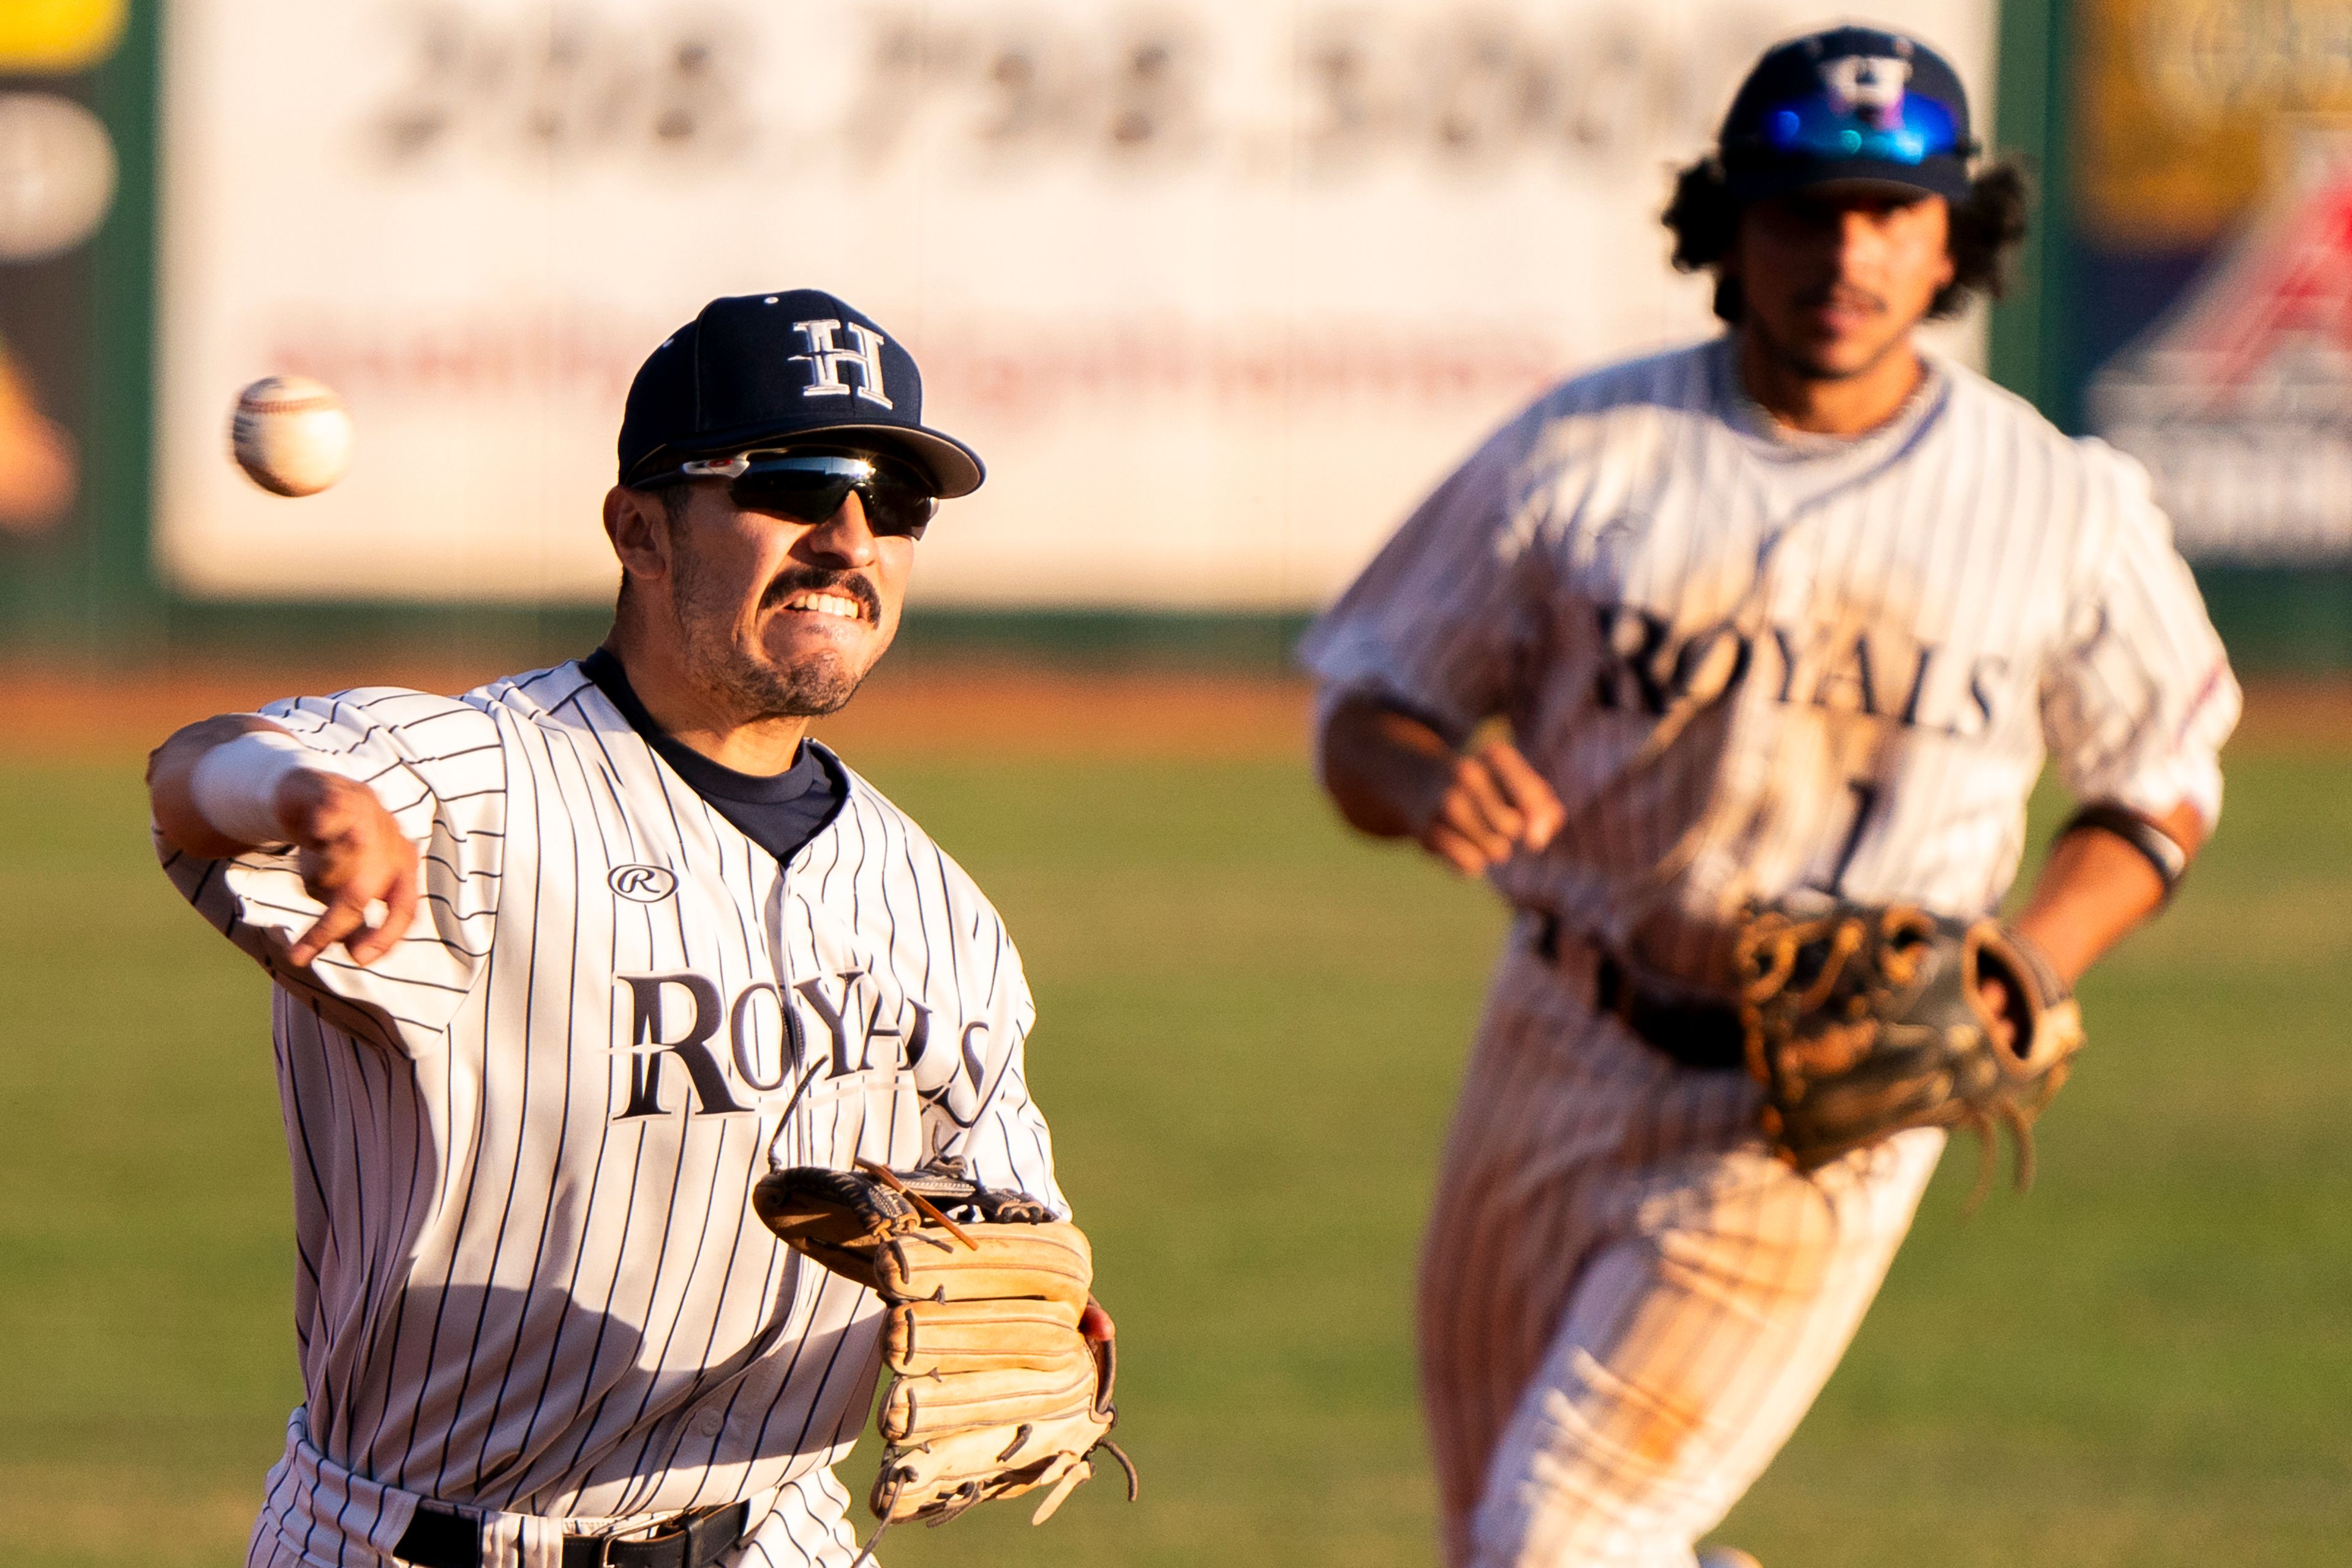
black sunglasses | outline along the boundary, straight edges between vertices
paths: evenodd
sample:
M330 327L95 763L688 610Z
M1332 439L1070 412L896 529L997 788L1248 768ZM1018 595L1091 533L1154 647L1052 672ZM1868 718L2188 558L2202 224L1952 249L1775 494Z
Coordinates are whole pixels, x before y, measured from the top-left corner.
M835 515L853 490L859 496L868 528L875 535L920 538L936 511L937 499L931 482L910 463L880 454L798 449L751 449L729 458L687 461L668 479L715 478L728 480L730 499L738 509L771 514L810 524L822 523Z

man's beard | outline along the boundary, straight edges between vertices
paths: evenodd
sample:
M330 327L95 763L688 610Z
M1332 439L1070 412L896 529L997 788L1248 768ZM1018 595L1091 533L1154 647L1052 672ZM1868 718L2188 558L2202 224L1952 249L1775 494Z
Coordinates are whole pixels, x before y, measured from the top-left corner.
M776 665L739 646L731 636L733 603L721 586L712 581L690 549L678 549L673 556L672 602L684 639L687 663L691 678L744 722L827 716L847 704L872 667L854 668L841 655L829 651L811 654L790 667ZM879 626L881 606L873 586L862 574L797 566L780 574L764 592L760 607L764 613L803 590L825 591L856 599L868 623ZM685 530L673 534L682 542Z

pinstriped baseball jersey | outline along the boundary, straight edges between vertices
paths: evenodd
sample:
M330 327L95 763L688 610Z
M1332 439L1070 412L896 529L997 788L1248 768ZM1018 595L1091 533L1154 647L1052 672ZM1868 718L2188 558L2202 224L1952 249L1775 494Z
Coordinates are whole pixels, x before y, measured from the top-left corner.
M306 1397L256 1535L254 1562L359 1563L397 1541L417 1498L597 1526L749 1498L768 1517L740 1562L846 1562L845 1498L825 1468L855 1441L871 1396L878 1308L870 1294L793 1257L749 1213L748 1190L770 1163L846 1167L857 1154L907 1167L937 1152L965 1156L984 1183L1023 1190L1063 1212L1046 1128L1024 1087L1022 1046L1034 1016L1019 960L996 914L966 875L899 810L853 773L845 806L787 864L756 846L685 786L577 666L568 664L448 699L384 689L275 704L265 714L369 782L423 854L424 905L395 952L362 969L335 948L301 972L283 954L316 913L288 856L263 851L220 862L161 851L181 892L276 980L274 1034L296 1200L298 1335Z
M1497 713L1567 805L1567 825L1549 847L1499 867L1493 880L1512 902L1549 910L1665 976L1718 979L1722 920L1743 900L1814 888L1865 900L1913 900L1957 915L1982 912L2009 887L2022 850L2025 795L2049 753L2073 792L2161 815L2186 800L2210 821L2220 810L2219 747L2235 722L2239 698L2223 653L2137 464L2095 441L2069 441L2021 402L1966 369L1935 363L1900 416L1859 440L1796 437L1777 429L1740 390L1729 336L1566 382L1497 432L1429 498L1306 639L1302 653L1329 691L1381 690L1458 738Z

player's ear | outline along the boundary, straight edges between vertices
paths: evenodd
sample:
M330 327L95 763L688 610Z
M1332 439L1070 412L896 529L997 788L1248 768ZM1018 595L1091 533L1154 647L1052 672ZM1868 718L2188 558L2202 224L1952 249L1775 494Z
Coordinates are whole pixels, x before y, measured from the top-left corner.
M666 503L657 492L624 486L614 486L604 499L603 523L617 559L627 575L650 579L665 578L669 571L670 542Z

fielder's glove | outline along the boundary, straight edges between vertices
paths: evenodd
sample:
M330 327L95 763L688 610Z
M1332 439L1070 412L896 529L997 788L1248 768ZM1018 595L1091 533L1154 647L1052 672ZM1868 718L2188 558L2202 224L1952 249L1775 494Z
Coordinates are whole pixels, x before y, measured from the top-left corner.
M1041 1524L1094 1469L1089 1456L1099 1447L1117 1457L1136 1496L1134 1468L1108 1435L1114 1423L1114 1349L1080 1334L1092 1274L1090 1247L1082 1232L1022 1194L982 1188L964 1177L960 1162L942 1162L901 1174L863 1161L864 1173L803 1166L771 1173L756 1184L751 1201L761 1218L794 1249L880 1295L889 1306L882 1349L890 1377L878 1420L887 1448L869 1503L880 1528L914 1518L937 1525L979 1502L1049 1487L1032 1521Z
M2084 1038L2076 1001L2038 949L1996 920L1958 922L1917 909L1840 903L1816 914L1771 906L1751 907L1738 934L1736 952L1748 1066L1765 1090L1764 1131L1784 1160L1806 1172L1896 1131L1920 1126L1967 1126L1980 1139L1979 1198L1990 1179L1995 1121L2009 1125L2016 1140L2016 1185L2030 1186L2032 1170L2032 1122L2064 1081ZM2007 994L2004 1017L1989 1011L1980 987L1997 979Z

